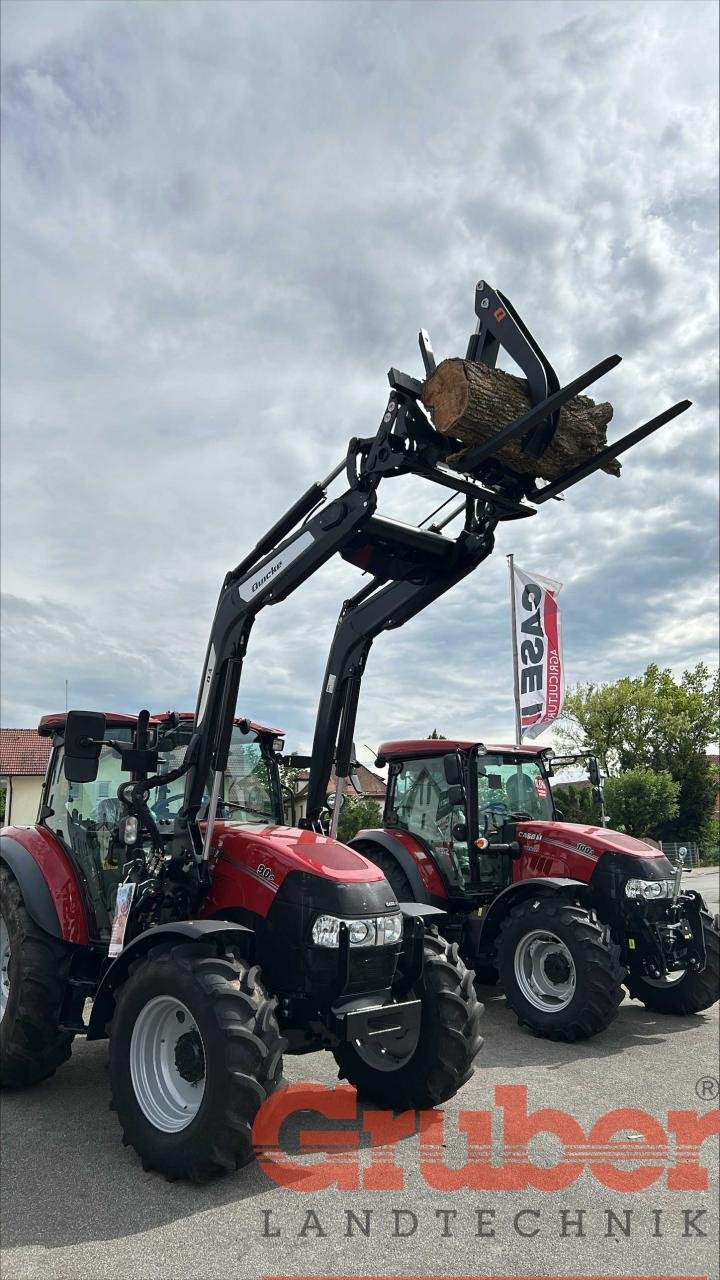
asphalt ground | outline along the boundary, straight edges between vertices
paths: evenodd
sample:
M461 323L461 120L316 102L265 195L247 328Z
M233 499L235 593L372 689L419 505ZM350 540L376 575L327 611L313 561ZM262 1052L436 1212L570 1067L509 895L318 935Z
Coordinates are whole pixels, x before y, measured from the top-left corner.
M438 1173L419 1167L417 1136L399 1142L394 1156L404 1185L391 1191L283 1186L252 1163L236 1175L202 1187L166 1182L159 1174L144 1173L134 1152L121 1146L116 1118L108 1108L107 1046L77 1041L71 1060L51 1080L27 1093L2 1096L1 1222L3 1280L60 1280L226 1278L236 1280L266 1276L689 1276L718 1280L717 1140L705 1141L699 1163L708 1169L708 1190L669 1189L665 1171L643 1192L608 1189L588 1168L565 1190L450 1190L427 1185ZM460 1111L492 1111L495 1156L502 1141L496 1086L527 1086L529 1110L556 1108L571 1114L586 1134L600 1115L620 1107L641 1108L665 1127L668 1110L711 1110L718 1073L718 1008L694 1017L668 1019L626 999L610 1029L580 1046L553 1044L522 1031L494 989L484 988L486 1041L473 1078L444 1109L444 1143L437 1156L455 1168L467 1161L466 1136L456 1127ZM336 1084L334 1063L328 1054L285 1059L288 1081ZM558 1139L542 1135L532 1140L530 1158L539 1169L553 1167L561 1154ZM684 879L718 909L718 870L692 873ZM363 1178L372 1155L362 1134L357 1158ZM349 1209L371 1233L346 1235ZM304 1115L300 1129L332 1123ZM631 1234L607 1227L611 1211ZM297 1137L297 1126L285 1141L291 1151ZM302 1156L301 1164L335 1157ZM345 1164L345 1177L355 1177L354 1166Z

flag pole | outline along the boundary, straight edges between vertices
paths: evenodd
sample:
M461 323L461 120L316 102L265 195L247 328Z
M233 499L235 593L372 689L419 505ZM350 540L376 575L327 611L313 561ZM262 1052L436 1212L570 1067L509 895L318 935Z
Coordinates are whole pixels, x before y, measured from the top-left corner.
M516 614L514 580L514 557L512 553L507 556L509 574L511 610L512 647L513 665L513 674L516 744L522 745L522 735L520 701L519 674L516 623Z

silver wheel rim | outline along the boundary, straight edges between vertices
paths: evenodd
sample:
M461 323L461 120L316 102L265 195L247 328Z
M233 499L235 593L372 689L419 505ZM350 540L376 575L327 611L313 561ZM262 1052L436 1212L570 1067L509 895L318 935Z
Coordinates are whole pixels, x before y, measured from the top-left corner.
M201 1105L205 1089L205 1058L203 1044L197 1024L184 1004L170 996L158 996L149 1001L140 1012L134 1025L130 1043L130 1073L136 1099L144 1115L155 1128L166 1133L179 1133L192 1123Z
M0 914L0 1022L4 1016L8 1004L10 992L10 973L11 951L9 933L4 917Z
M670 988L676 986L686 978L687 970L683 969L674 971L659 979L644 977L644 982L653 987L660 988Z
M515 977L519 988L525 999L537 1009L546 1013L556 1013L566 1008L574 997L576 986L576 968L571 952L562 940L552 933L545 930L536 930L524 936L517 945L514 962Z

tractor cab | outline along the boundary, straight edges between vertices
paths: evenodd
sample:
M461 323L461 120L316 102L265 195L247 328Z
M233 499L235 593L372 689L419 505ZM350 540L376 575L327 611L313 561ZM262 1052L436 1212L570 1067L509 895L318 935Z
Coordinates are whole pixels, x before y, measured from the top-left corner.
M128 809L118 797L118 788L131 777L121 752L132 751L138 717L116 713L105 714L104 744L99 751L96 774L84 782L66 778L66 715L60 714L42 717L37 732L54 740L38 818L40 826L57 836L78 873L88 918L96 940L105 942L109 937L118 885L130 853L121 836L121 823ZM228 761L222 780L218 804L219 821L282 824L283 810L276 753L283 743L279 731L238 718L233 725ZM150 717L147 746L158 755L158 775L170 775L182 762L194 726L192 713L165 713ZM181 779L153 789L148 798L149 811L161 836L170 836L183 803L183 785ZM204 810L209 802L209 790L206 786Z
M418 838L425 845L449 898L492 895L511 883L516 823L521 820L552 821L556 818L547 768L547 749L511 746L489 746L471 741L431 739L384 743L378 752L378 763L390 765L383 827Z

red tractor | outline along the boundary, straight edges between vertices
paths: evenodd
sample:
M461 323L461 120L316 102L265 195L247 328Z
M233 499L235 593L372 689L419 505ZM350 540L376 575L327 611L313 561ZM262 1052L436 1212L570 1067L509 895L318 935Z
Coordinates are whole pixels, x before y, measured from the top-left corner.
M23 1086L45 1078L68 1056L74 1034L109 1038L112 1097L125 1136L148 1167L199 1180L236 1167L251 1155L251 1127L258 1109L280 1080L282 1052L332 1051L344 1076L378 1103L399 1109L433 1105L451 1097L472 1074L481 1009L458 949L437 934L438 907L411 898L402 904L377 865L319 831L284 827L272 732L235 719L239 682L256 614L289 595L336 554L373 576L348 606L330 658L343 646L342 666L327 675L330 721L340 715L339 760L347 756L364 656L377 630L398 626L489 557L498 521L532 518L541 505L689 407L683 401L544 489L503 467L492 443L464 455L462 473L449 465L460 443L437 432L421 403L422 383L392 368L390 394L375 436L351 439L345 456L325 480L311 486L226 576L217 603L193 717L112 716L79 710L43 721L42 731L53 736L53 750L37 826L3 830L0 845L1 1042L3 1084ZM509 303L481 281L476 292L477 329L470 342L469 358L490 361L502 341L526 371L534 405L522 418L498 431L497 447L520 435L542 452L555 431L561 406L619 361L613 356L563 388ZM429 528L405 525L375 513L381 480L407 476L419 477L462 496L460 507ZM315 770L315 789L336 738L317 723L322 756ZM465 523L456 539L441 532L462 511ZM352 630L368 607L373 623L355 640ZM327 488L343 473L348 487L329 502ZM420 341L426 371L434 364L428 342Z
M468 969L432 926L434 909L399 904L381 872L361 855L328 838L284 825L276 730L240 720L231 722L226 762L213 784L215 815L212 848L205 863L174 853L171 842L185 802L175 780L196 740L193 716L103 715L73 712L44 717L38 730L53 742L37 826L4 829L0 838L0 1040L3 1086L22 1087L43 1080L70 1056L73 1037L110 1038L110 1082L124 1141L137 1149L145 1167L198 1180L234 1169L252 1155L251 1128L260 1105L281 1080L283 1053L333 1052L343 1075L382 1105L399 1108L432 1106L451 1097L470 1075L481 1041L478 1028L481 1011ZM155 779L135 777L151 762L160 765ZM200 838L209 830L204 819L197 824Z
M538 747L486 746L478 742L422 740L383 743L377 763L388 766L389 776L382 830L361 830L350 844L380 868L398 897L443 907L447 914L441 928L483 982L499 982L520 1023L551 1039L574 1041L598 1033L615 1017L625 991L659 1013L686 1015L711 1007L720 996L720 934L699 893L681 889L682 863L675 869L661 852L641 840L601 827L566 823L555 808L551 790L552 752ZM591 760L591 779L598 768Z

